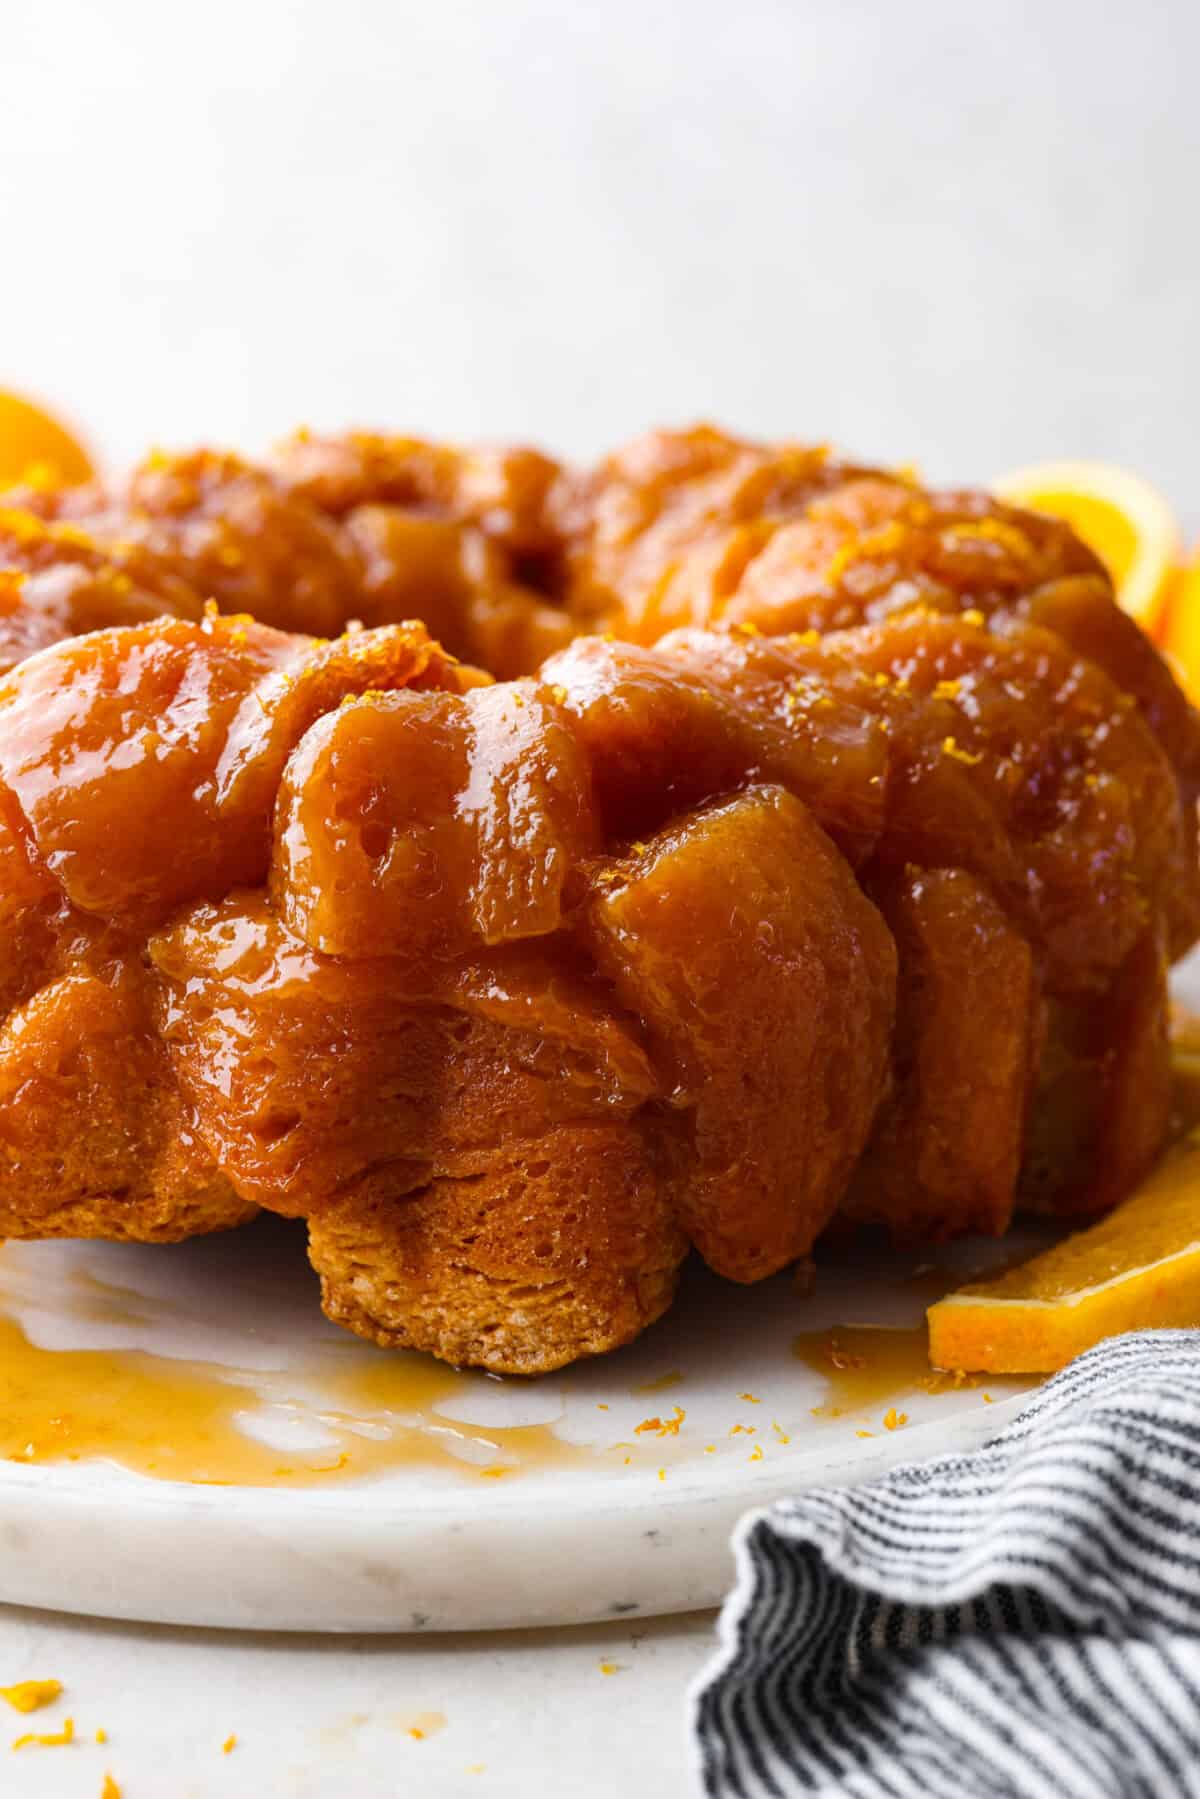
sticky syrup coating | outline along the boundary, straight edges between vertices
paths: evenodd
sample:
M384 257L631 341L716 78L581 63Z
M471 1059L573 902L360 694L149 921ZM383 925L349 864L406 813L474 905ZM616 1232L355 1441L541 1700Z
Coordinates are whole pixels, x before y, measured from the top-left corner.
M968 493L927 494L911 476L842 463L821 447L751 444L704 427L649 435L584 471L527 450L471 450L376 434L294 437L261 466L211 451L152 456L123 483L6 495L0 532L0 1234L171 1238L239 1223L260 1206L306 1219L327 1313L363 1336L499 1371L537 1373L629 1341L667 1308L689 1246L729 1278L752 1282L807 1254L826 1229L881 1222L904 1242L1005 1227L1018 1206L1073 1215L1113 1204L1157 1154L1167 1117L1166 967L1197 935L1198 721L1154 649L1116 606L1104 572L1067 528Z

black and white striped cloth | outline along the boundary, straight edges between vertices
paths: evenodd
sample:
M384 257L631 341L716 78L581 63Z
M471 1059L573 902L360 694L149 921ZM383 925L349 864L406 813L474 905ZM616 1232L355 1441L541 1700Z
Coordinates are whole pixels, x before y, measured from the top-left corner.
M1200 1331L1162 1331L1117 1338L1084 1356L1042 1388L1018 1419L979 1452L899 1469L870 1487L810 1492L746 1517L734 1538L739 1579L721 1617L721 1649L692 1692L693 1736L701 1789L713 1799L777 1799L816 1794L835 1799L1163 1799L1200 1794Z

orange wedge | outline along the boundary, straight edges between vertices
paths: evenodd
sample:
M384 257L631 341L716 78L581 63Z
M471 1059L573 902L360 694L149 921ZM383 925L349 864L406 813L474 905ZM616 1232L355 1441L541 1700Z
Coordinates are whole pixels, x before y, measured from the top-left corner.
M1182 543L1173 511L1161 494L1146 481L1129 471L1107 464L1070 460L1029 466L1009 473L991 484L994 494L1004 502L1065 519L1105 565L1112 578L1120 605L1149 632L1154 632L1161 619L1182 557Z
M1200 1326L1200 1132L1193 1132L1170 1153L1134 1194L1105 1219L994 1280L962 1288L928 1309L930 1359L936 1367L957 1371L1004 1373L1052 1372L1110 1335L1137 1329Z
M1175 588L1165 623L1164 646L1194 702L1200 703L1200 545L1198 545L1188 566L1183 572Z
M29 479L54 484L70 484L87 480L95 473L88 453L68 429L40 407L14 393L0 390L0 485L9 485Z

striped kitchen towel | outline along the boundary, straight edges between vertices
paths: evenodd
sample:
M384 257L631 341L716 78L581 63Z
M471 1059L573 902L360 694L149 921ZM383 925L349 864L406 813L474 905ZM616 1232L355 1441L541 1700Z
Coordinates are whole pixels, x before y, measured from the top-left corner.
M693 1740L702 1790L715 1799L761 1799L814 1794L865 1799L1161 1799L1200 1794L1200 1331L1160 1331L1118 1338L1088 1353L1043 1387L1014 1423L978 1452L901 1468L870 1487L809 1492L748 1516L736 1532L737 1584L721 1615L721 1649L692 1692Z

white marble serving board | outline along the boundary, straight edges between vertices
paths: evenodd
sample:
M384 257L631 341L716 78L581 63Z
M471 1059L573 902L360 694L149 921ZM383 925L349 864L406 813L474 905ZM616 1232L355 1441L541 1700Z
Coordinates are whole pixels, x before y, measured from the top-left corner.
M1020 1407L1017 1384L930 1393L915 1386L838 1418L819 1414L830 1398L828 1382L792 1353L795 1335L830 1325L914 1326L920 1319L929 1284L905 1280L917 1263L878 1253L824 1263L811 1296L801 1296L788 1276L746 1290L691 1271L671 1315L627 1350L533 1382L467 1377L420 1423L453 1451L441 1466L402 1465L366 1480L297 1488L192 1485L140 1475L108 1462L0 1463L0 1600L145 1621L286 1630L379 1631L542 1625L676 1611L715 1604L730 1583L729 1531L744 1510L807 1486L867 1480L895 1463L980 1443ZM329 1402L320 1400L320 1371L376 1365L382 1353L357 1344L321 1319L300 1231L270 1220L241 1231L165 1249L106 1244L9 1244L0 1249L0 1310L41 1347L147 1352L166 1363L196 1357L239 1382L247 1398L240 1425L288 1451L329 1442ZM480 1464L512 1459L496 1426L547 1425L555 1438L593 1449L560 1466L536 1458L499 1479L481 1477ZM943 1264L970 1273L1018 1248L1006 1244L961 1244ZM358 1421L342 1413L334 1440L389 1427L370 1407ZM635 1431L649 1416L672 1418L683 1408L677 1436ZM888 1404L908 1417L899 1430L882 1425Z

